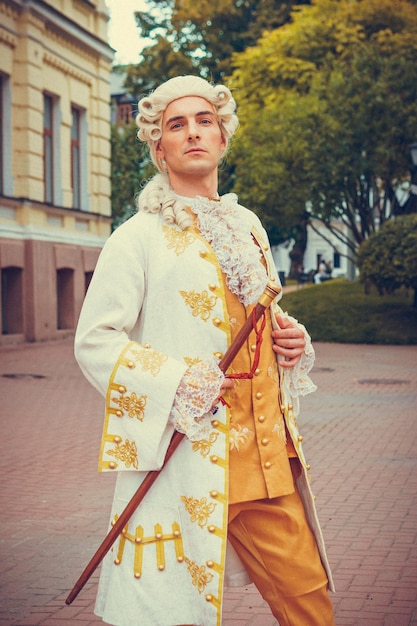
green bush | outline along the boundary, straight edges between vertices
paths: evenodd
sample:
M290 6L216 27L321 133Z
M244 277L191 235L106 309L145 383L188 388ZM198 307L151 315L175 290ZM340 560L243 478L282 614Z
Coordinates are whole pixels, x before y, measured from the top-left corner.
M305 325L314 342L332 342L366 344L417 345L417 311L412 305L412 296L404 289L382 298L374 291L366 295L359 281L352 282L344 279L334 279L318 285L310 285L284 294L281 303L282 308Z
M366 285L370 283L376 286L380 295L391 294L400 287L417 289L417 215L413 214L395 218L385 222L377 232L363 242L358 252L357 264L360 271L361 280Z

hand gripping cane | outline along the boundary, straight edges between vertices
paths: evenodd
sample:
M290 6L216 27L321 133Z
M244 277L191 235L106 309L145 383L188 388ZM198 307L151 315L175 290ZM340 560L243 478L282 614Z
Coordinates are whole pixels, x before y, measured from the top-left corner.
M141 484L114 524L77 581L66 600L66 604L70 605L85 585L123 530L129 520L164 467L159 470L149 471ZM254 328L256 323L261 317L266 309L280 292L282 288L269 282L257 304L234 340L218 364L220 369L225 373L230 366L238 352L247 339L250 333ZM174 453L184 436L181 432L175 431L167 450L164 462L164 466Z

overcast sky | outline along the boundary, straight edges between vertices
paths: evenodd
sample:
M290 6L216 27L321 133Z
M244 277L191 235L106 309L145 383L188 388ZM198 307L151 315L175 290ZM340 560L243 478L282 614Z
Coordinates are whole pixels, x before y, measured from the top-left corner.
M108 27L109 43L116 51L115 64L137 63L139 54L142 47L142 43L134 17L135 10L143 10L147 8L146 0L105 0L109 10L111 19Z

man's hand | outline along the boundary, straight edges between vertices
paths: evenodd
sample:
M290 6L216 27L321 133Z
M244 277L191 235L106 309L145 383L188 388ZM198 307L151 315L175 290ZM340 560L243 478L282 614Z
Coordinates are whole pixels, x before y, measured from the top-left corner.
M272 335L274 343L273 350L278 354L284 357L280 362L281 367L290 368L294 367L301 357L304 351L306 343L303 331L293 322L286 317L276 314L276 320L279 326L279 329L272 331Z

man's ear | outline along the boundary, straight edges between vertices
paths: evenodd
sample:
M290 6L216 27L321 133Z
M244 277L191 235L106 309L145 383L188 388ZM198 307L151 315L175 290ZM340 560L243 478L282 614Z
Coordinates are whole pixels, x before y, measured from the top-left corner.
M164 152L161 146L161 145L160 141L158 141L156 147L156 149L155 153L158 158L164 158Z

